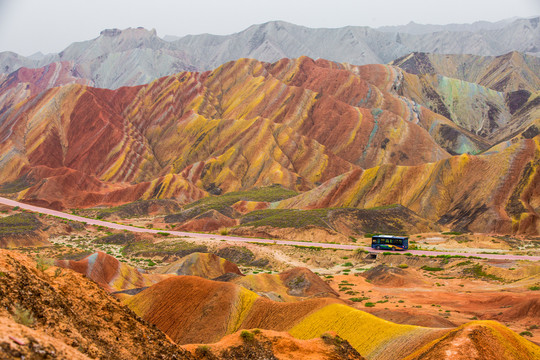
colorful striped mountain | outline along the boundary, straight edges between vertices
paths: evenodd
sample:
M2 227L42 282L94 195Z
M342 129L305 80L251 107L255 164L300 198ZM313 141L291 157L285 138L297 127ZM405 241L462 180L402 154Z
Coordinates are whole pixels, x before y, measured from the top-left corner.
M538 233L538 164L539 122L538 91L525 93L522 98L464 81L431 74L413 75L393 66L383 65L355 66L302 57L294 60L284 59L272 64L246 59L225 64L213 71L201 73L183 72L156 80L147 85L109 90L80 85L60 67L19 71L9 76L0 86L3 107L0 111L0 159L3 187L15 193L18 199L57 208L66 208L121 204L139 199L173 198L185 204L210 195L277 184L303 193L297 197L268 206L282 208L356 207L361 208L401 204L431 221L463 230Z

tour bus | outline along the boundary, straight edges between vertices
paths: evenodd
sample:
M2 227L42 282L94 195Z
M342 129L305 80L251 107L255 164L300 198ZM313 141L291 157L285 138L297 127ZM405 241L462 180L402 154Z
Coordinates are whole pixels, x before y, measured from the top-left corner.
M385 249L383 250L402 251L408 249L408 237L397 236L387 235L373 235L372 238L372 243L371 248L378 250Z

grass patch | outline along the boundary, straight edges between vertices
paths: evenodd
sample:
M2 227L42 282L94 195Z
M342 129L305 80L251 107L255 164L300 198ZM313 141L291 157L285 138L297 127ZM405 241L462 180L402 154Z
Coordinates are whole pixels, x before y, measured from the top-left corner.
M316 226L330 229L330 219L328 218L328 214L331 209L300 210L296 209L268 209L264 210L257 210L244 215L240 220L240 226L252 226L256 227L265 226L270 226L276 228L302 228L308 226Z
M258 188L246 191L232 192L217 196L212 196L204 198L189 204L185 208L187 209L195 207L200 207L206 210L202 211L203 212L214 209L218 211L224 207L230 206L239 201L273 202L286 199L298 195L298 193L292 190L286 189L279 185L274 185L266 187Z
M20 178L11 182L7 182L0 185L0 193L8 194L15 193L19 192L28 188L36 184L37 182L33 179L27 178L24 176Z
M422 266L421 269L427 271L434 272L438 271L442 271L445 269L438 267Z
M18 213L0 218L0 235L5 234L14 234L31 232L39 229L43 225L34 214L26 213Z
M312 250L316 251L320 251L324 248L320 247L312 246L308 246L294 245L295 248L304 249Z
M153 256L161 257L174 255L180 258L195 252L208 252L206 245L197 245L187 242L179 240L155 243L149 240L141 240L132 242L123 247L120 252L123 256L140 257L155 257Z

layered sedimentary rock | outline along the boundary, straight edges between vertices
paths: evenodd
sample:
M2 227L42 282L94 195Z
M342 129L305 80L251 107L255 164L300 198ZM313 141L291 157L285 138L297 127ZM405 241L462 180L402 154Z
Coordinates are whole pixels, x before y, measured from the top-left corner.
M537 182L539 122L536 94L521 98L459 80L433 75L412 75L392 66L380 65L354 66L303 57L295 60L284 59L272 64L246 59L228 63L213 71L201 73L183 72L157 80L147 85L108 90L74 84L48 89L19 102L9 102L0 112L0 167L5 187L18 193L18 199L57 208L113 205L141 199L172 198L186 204L205 196L277 184L301 192L313 190L278 206L315 208L328 206L368 208L381 205L402 204L427 219L445 225L479 231L501 231L538 232L538 195ZM219 218L219 214L208 214L196 221L232 224L234 220ZM0 84L0 97L17 87L15 79ZM41 89L38 82L28 89ZM466 153L479 156L454 156Z
M509 92L521 90L532 92L538 90L540 67L540 58L513 51L499 56L483 56L464 54L411 53L393 61L389 64L400 67L410 74L437 74L474 83L501 92Z
M365 170L355 170L332 179L319 187L296 197L281 201L277 206L284 208L322 208L338 206L368 208L398 203L416 212L423 217L457 229L482 232L486 229L499 232L522 232L534 234L540 232L538 216L540 193L540 176L538 170L540 162L540 135L532 139L516 139L511 146L502 145L494 148L487 154L478 156L462 155L432 163L409 167L405 166L385 165Z

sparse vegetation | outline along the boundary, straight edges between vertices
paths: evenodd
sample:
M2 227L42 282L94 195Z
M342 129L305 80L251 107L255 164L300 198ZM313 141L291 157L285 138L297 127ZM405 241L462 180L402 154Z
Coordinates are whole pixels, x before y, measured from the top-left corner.
M522 336L533 337L533 334L529 331L523 331L518 334Z
M532 286L528 288L530 289L528 290L534 291L538 291L540 290L540 286Z
M409 265L405 263L403 263L397 266L400 267L398 268L405 269L409 267Z
M375 307L376 304L372 302L367 302L363 305L366 307Z
M486 279L492 280L499 281L503 282L505 280L492 274L487 274L489 273L484 272L483 267L481 264L476 264L470 268L468 268L464 270L464 274L466 274L473 277L481 279L481 278Z
M14 321L22 325L29 327L33 326L35 322L35 318L34 315L31 310L27 309L17 302L13 307L13 317Z

